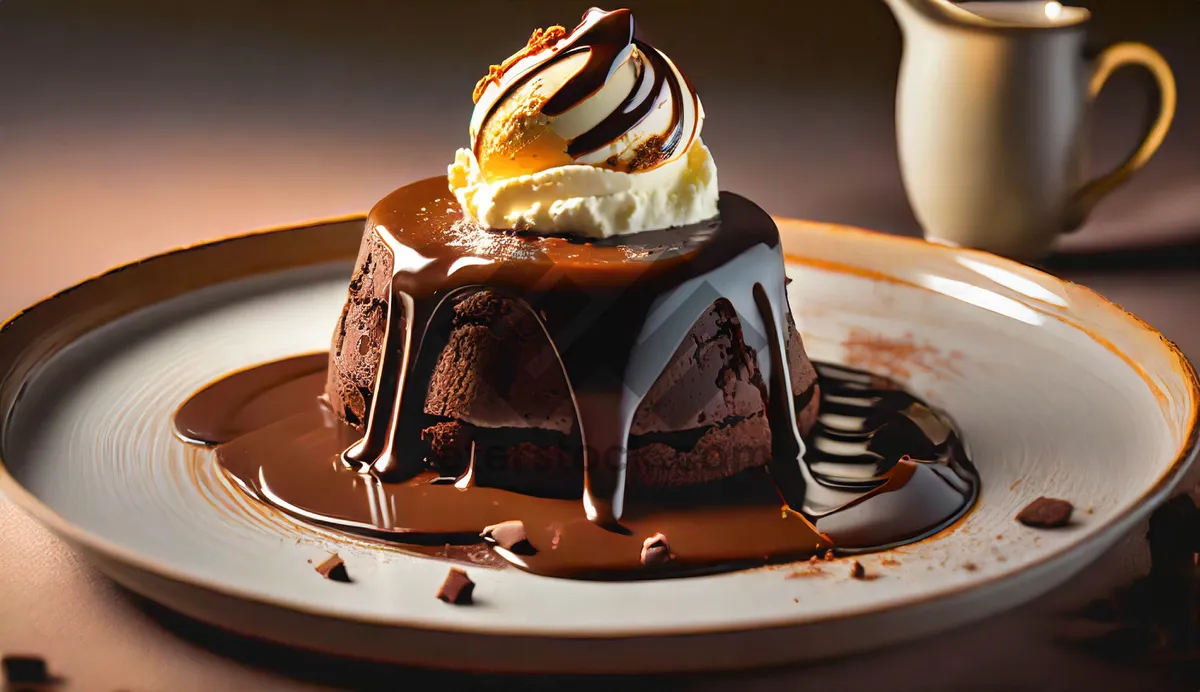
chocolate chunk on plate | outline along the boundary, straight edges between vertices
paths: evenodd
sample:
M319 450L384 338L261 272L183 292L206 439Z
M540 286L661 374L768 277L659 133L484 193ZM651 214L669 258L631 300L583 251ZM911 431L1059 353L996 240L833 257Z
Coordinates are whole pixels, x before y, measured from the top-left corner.
M328 556L326 560L315 566L317 572L327 579L340 582L351 582L343 560L338 554L334 553Z
M527 533L523 522L519 520L513 520L486 527L482 533L481 537L497 546L521 555L531 555L537 552L536 548L529 542Z
M1032 502L1019 512L1016 519L1024 525L1036 528L1055 528L1065 526L1069 523L1073 512L1073 505L1069 502L1064 500L1045 497L1040 497Z
M640 558L643 565L647 567L658 567L664 565L675 557L671 552L665 535L661 533L657 533L644 540Z
M474 584L465 571L457 568L451 568L445 580L437 592L437 598L445 602L457 605L472 604Z
M41 657L30 655L4 655L0 661L0 666L3 670L4 680L13 685L22 684L38 684L50 682L50 678L45 660Z

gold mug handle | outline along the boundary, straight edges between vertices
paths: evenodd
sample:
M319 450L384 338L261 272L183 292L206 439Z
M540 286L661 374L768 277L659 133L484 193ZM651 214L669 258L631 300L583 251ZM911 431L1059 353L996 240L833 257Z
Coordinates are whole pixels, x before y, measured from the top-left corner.
M1125 182L1153 156L1166 137L1175 113L1177 101L1177 91L1173 72L1164 57L1152 47L1139 42L1123 42L1108 46L1093 62L1093 71L1088 88L1089 103L1094 102L1109 78L1120 67L1131 65L1143 66L1154 78L1157 88L1159 105L1158 114L1148 125L1141 143L1116 169L1085 184L1075 195L1067 228L1078 228L1101 199Z

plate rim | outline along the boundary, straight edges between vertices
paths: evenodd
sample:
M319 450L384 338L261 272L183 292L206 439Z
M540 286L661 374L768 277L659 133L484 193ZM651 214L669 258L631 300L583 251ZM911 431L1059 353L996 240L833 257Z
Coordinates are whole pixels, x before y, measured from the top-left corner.
M183 572L93 533L65 519L16 481L0 454L0 490L13 504L59 537L86 550L166 580L229 597L299 612L317 617L374 626L397 627L410 631L455 632L477 636L498 636L536 639L549 636L573 639L596 640L730 634L816 625L912 608L986 588L1085 552L1091 541L1076 542L1055 549L1026 564L1015 573L995 575L940 591L901 598L882 606L861 606L814 620L805 619L802 612L782 623L730 625L714 624L657 626L633 633L611 632L564 632L560 629L526 629L514 632L479 624L442 621L434 625L391 617L344 613L315 603L300 603L270 594L262 594ZM799 227L817 228L824 232L848 233L862 237L864 242L904 245L938 253L968 254L1050 283L1084 290L1096 303L1122 317L1134 329L1155 337L1177 366L1177 372L1186 383L1192 403L1186 433L1174 459L1134 503L1105 523L1109 528L1130 526L1165 499L1200 453L1200 379L1195 368L1178 346L1149 324L1090 288L1054 276L1048 272L984 251L930 243L919 238L898 236L847 225L774 216L782 235L800 232ZM82 280L23 309L0 324L0 339L23 319L86 286L139 266L198 253L230 242L367 220L364 214L348 214L297 224L278 225L229 235L176 248L116 266ZM801 254L785 251L785 262L868 275L874 279L930 290L900 277L847 264L808 261ZM1048 313L1082 332L1117 355L1142 376L1141 368L1113 343L1053 313ZM0 435L8 428L10 411L0 413ZM13 375L12 369L0 371L0 386ZM314 264L350 260L330 257ZM58 351L38 358L43 363Z

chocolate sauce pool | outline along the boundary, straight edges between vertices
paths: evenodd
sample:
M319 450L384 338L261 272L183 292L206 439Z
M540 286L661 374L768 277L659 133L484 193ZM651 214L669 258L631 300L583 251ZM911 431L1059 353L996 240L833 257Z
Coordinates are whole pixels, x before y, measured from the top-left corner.
M541 575L580 578L641 578L713 572L804 558L830 550L847 554L919 540L951 524L970 508L978 492L978 478L949 422L890 380L837 366L818 364L822 413L808 443L804 462L810 494L818 498L853 498L837 507L808 507L803 514L786 508L767 469L752 469L729 478L686 489L632 495L618 526L606 528L587 519L577 499L552 499L471 484L469 476L448 482L427 471L393 483L346 467L341 452L362 437L321 403L329 356L317 353L267 364L229 375L199 392L181 407L174 420L179 435L190 442L216 446L217 460L232 479L249 494L300 519L409 546L416 553L451 557L473 554L445 546L478 546L483 527L514 519L522 520L536 554L520 555L495 547L493 551L511 564ZM648 571L640 562L642 542L656 533L666 534L674 559L664 567Z

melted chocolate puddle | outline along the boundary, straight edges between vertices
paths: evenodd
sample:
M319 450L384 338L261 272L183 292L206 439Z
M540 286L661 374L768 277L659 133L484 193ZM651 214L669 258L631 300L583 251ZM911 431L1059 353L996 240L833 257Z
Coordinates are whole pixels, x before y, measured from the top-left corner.
M523 521L536 554L520 556L496 547L496 554L518 567L547 576L614 579L695 574L805 558L832 549L849 554L914 541L939 531L965 514L978 494L978 478L949 423L891 380L841 367L820 364L821 414L802 462L810 491L819 497L851 498L847 504L804 512L816 522L786 508L767 469L753 469L724 480L680 490L631 496L617 531L589 521L576 499L542 498L493 487L439 481L431 471L389 483L345 466L341 452L361 438L321 403L328 355L320 354L279 361L229 375L193 396L176 414L176 429L185 440L217 446L218 461L239 486L255 497L303 520L398 543L417 553L479 563L479 533L484 526L515 519ZM649 571L639 563L643 539L659 532L667 535L674 558L665 568ZM416 441L410 457L422 457ZM795 453L784 434L787 455Z

